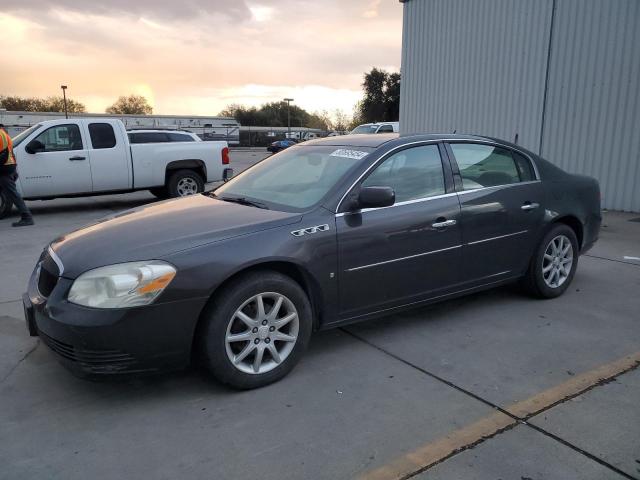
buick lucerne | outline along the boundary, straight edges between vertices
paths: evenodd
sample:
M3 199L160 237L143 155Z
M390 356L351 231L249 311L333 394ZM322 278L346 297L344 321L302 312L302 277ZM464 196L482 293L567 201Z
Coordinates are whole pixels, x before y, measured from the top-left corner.
M601 219L599 186L595 179L569 174L524 148L492 138L457 135L414 135L377 134L325 138L294 146L262 161L209 193L143 206L113 216L54 240L39 258L23 300L28 328L56 353L64 364L81 375L119 374L181 368L198 358L218 380L237 388L255 388L280 379L300 360L313 331L363 320L513 282L520 282L527 292L541 298L556 298L568 288L575 274L579 257L597 241Z

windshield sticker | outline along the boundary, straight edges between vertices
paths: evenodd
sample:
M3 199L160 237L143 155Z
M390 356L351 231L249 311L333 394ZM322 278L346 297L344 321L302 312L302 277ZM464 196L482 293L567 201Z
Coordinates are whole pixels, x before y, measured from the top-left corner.
M346 149L339 149L332 152L329 156L341 157L353 159L361 159L368 155L368 152Z

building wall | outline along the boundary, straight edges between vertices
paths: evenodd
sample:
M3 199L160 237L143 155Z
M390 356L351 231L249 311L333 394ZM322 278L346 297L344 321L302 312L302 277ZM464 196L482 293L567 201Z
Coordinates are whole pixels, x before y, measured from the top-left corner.
M494 136L514 141L538 153L571 172L595 176L601 183L604 208L640 211L640 1L631 0L408 0L404 4L404 18L400 123L402 132L457 132Z

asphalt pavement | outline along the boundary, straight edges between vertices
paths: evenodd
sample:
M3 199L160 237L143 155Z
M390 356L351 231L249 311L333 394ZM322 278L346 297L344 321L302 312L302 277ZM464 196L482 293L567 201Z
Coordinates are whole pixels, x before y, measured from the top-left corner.
M9 218L0 223L0 479L111 479L115 478L196 479L345 479L349 478L492 479L601 479L640 478L640 259L640 215L606 212L600 241L592 251L581 257L574 282L563 297L545 301L530 299L509 286L370 322L316 334L303 361L284 380L256 391L238 392L222 387L198 368L165 375L96 382L79 379L67 372L43 344L27 334L19 299L41 250L55 237L101 217L156 200L149 193L140 193L31 203L37 226L12 230ZM237 172L267 155L263 150L232 151L232 165Z

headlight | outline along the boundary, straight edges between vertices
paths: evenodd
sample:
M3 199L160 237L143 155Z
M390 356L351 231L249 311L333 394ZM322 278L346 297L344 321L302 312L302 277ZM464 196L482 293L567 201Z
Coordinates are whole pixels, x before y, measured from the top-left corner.
M157 298L172 280L176 273L176 269L167 262L155 261L132 262L102 267L84 273L75 280L68 294L68 301L80 305L97 308L124 308L151 304Z

